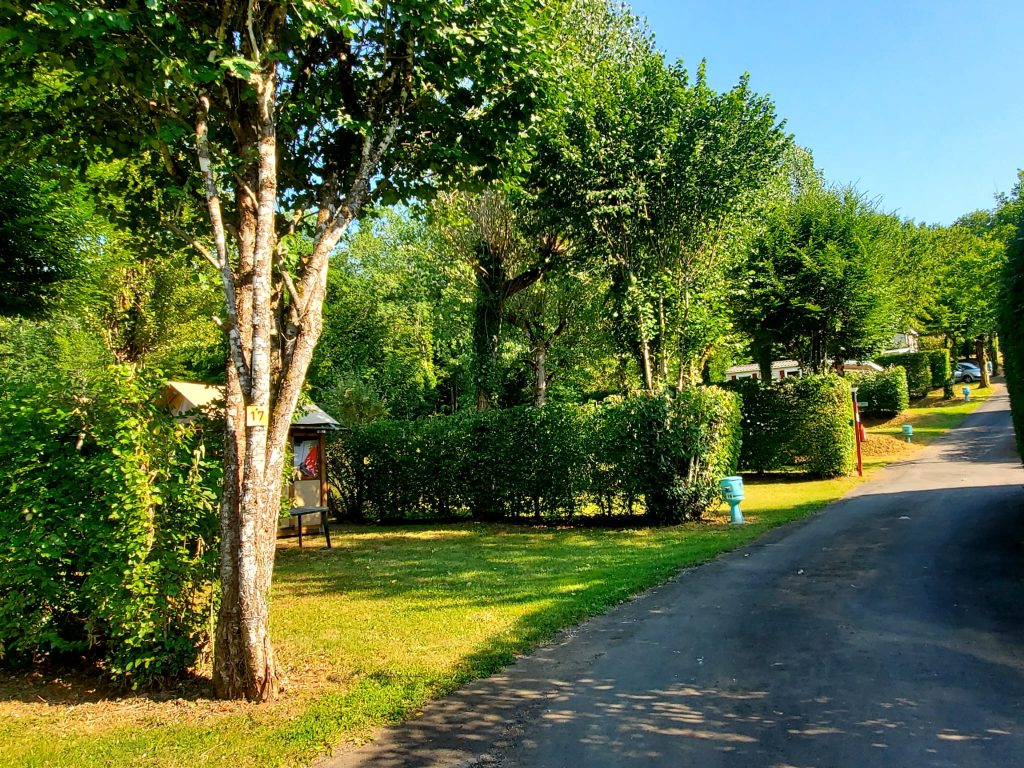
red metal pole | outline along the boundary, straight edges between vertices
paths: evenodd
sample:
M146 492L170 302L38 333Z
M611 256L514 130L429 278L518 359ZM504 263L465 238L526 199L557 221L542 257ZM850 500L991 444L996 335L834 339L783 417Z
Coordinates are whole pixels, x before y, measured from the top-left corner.
M856 390L852 390L852 394L854 418L855 438L857 457L857 468L859 476L863 476L863 462L861 444L861 422Z

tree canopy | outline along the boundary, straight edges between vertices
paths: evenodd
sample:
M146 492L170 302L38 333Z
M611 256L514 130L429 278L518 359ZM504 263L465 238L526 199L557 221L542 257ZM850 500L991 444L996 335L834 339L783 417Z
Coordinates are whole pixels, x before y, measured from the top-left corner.
M782 352L819 371L830 361L869 359L901 328L894 286L897 276L898 220L878 213L851 189L813 189L802 192L774 212L743 266L734 300L739 326L749 334L764 377L776 352Z
M81 274L89 247L89 234L85 211L68 195L62 195L54 182L38 172L31 166L17 166L12 163L0 166L0 315L38 317L54 306L62 287Z

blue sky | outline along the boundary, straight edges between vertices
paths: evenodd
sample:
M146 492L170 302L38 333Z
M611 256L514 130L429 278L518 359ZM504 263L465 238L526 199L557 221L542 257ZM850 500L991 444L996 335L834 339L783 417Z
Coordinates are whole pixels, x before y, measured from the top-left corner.
M870 197L879 198L882 208L922 222L948 224L963 213L992 206L994 192L1009 192L1024 161L1024 2L864 0L860 2L737 0L674 2L667 0L633 0L633 11L647 18L660 46L672 59L681 58L690 70L707 58L709 81L718 89L728 88L747 70L754 91L770 94L796 141L809 148L830 182L853 183Z

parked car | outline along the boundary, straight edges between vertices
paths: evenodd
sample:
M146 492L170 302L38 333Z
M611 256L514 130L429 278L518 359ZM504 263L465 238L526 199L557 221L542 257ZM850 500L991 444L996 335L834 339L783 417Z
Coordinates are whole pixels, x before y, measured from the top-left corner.
M993 363L991 357L986 360L986 367L990 376L992 375L993 369ZM976 367L979 367L978 363L976 359L967 359L962 362L967 363Z
M960 361L954 367L954 381L959 382L970 383L981 380L981 369L976 365L970 362Z

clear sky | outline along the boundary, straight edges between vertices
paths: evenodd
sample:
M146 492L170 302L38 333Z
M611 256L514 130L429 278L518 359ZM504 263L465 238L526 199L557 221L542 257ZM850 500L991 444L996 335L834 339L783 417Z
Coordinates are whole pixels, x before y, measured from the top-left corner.
M881 208L921 222L948 224L964 212L992 207L994 192L1009 192L1024 161L1024 0L908 0L844 2L801 0L632 0L634 12L647 18L661 48L673 59L681 58L690 70L706 58L710 83L721 91L749 71L753 90L770 95L798 143L809 148L830 182L854 184L870 197L880 198Z

